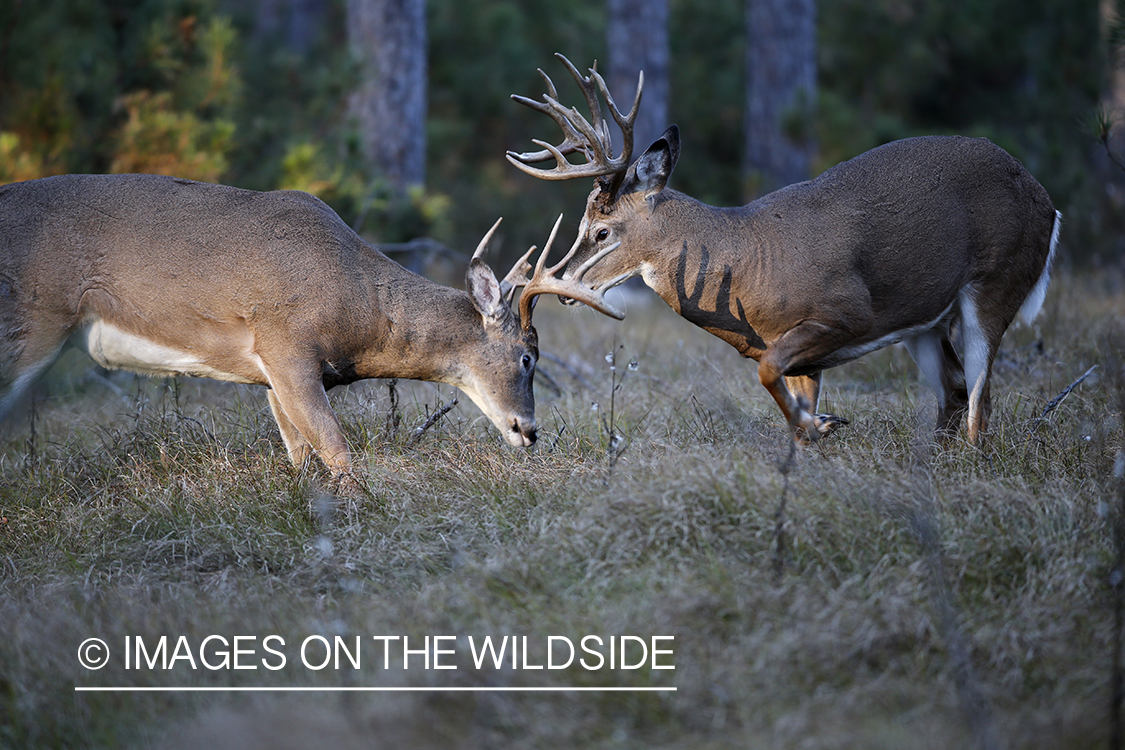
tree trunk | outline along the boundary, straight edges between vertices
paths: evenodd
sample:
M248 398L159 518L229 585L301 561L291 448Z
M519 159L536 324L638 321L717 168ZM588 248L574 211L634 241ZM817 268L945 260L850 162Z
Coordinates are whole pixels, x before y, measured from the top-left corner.
M634 126L635 151L638 155L668 127L669 89L669 71L668 0L608 0L607 39L608 58L605 78L619 108L625 113L634 99L639 71L644 72L643 101Z
M347 13L349 46L360 67L360 81L350 100L350 110L359 127L362 151L373 173L383 176L398 191L424 183L425 159L426 75L425 0L347 0Z
M745 158L744 173L750 193L757 195L809 177L811 159L815 149L814 116L816 83L815 0L747 0L746 12L747 30L747 103L745 121Z
M1108 50L1106 83L1102 100L1102 107L1114 120L1116 127L1111 128L1110 135L1107 144L1119 159L1125 158L1125 127L1121 127L1121 119L1125 114L1125 43L1119 38L1115 38L1125 23L1118 15L1118 3L1114 0L1101 0L1100 8L1102 32L1107 41ZM1122 183L1120 171L1112 176L1118 185Z
M282 39L290 50L299 54L307 52L316 38L318 30L325 24L329 9L326 0L257 0L257 8L254 32L259 38L273 42Z

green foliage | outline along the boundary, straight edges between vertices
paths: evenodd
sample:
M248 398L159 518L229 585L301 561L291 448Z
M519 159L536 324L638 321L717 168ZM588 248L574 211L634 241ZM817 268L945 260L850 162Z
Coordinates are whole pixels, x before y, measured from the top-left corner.
M84 0L50 3L19 3L0 23L11 42L6 46L0 93L6 106L0 109L0 128L16 135L23 167L4 169L4 177L27 178L30 163L43 174L88 171L147 171L218 181L227 170L227 157L235 144L233 114L240 101L241 79L230 59L238 40L234 27L206 0L133 0L110 5Z
M971 2L949 3L925 0L906 2L843 2L827 4L822 8L820 69L822 87L868 116L893 115L898 124L888 131L868 134L870 145L918 132L987 131L999 140L1007 140L1025 158L1046 158L1047 140L1074 140L1074 116L1098 99L1102 73L1101 53L1090 41L1099 35L1097 3L1051 0L1028 3L1015 0L975 0ZM835 158L829 146L827 158Z
M143 90L122 96L120 102L127 114L127 119L115 133L114 152L109 171L115 173L147 173L173 175L218 183L227 168L226 153L230 147L235 126L228 120L204 121L192 111L176 110L171 92L153 93Z
M30 148L22 148L19 135L13 133L0 131L0 184L38 178L49 174L40 155Z
M543 86L534 69L541 67L555 79L566 102L577 104L576 93L551 53L561 51L582 67L606 57L604 0L503 0L482 4L443 0L428 1L429 91L427 198L390 198L375 167L364 166L346 104L357 74L347 49L344 0L320 1L299 42L283 16L280 28L262 29L257 4L217 0L62 0L25 2L0 4L0 175L6 181L57 172L126 170L170 171L262 189L299 185L315 191L376 240L395 241L423 232L459 248L470 248L498 215L505 215L506 254L540 242L555 214L567 213L566 233L575 224L589 184L539 182L513 169L502 158L506 149L526 150L532 138L555 138L551 122L509 100L513 91L537 97ZM1113 57L1094 39L1120 46L1120 19L1099 28L1099 4L1091 0L966 0L838 0L818 7L819 88L815 123L791 117L788 128L816 134L819 170L888 140L921 133L953 132L990 137L1028 164L1067 216L1067 249L1075 255L1113 246L1114 204L1106 203L1105 172L1092 165L1091 140L1080 125L1098 103ZM684 147L673 185L708 202L728 206L742 201L743 95L745 80L744 0L672 0L671 120L680 124Z
M718 0L704 4L691 0L670 0L671 23L676 32L670 35L672 69L670 113L673 122L680 126L684 152L675 172L674 186L706 202L716 205L736 205L744 201L742 186L743 123L746 83L744 0Z
M952 133L988 137L1020 158L1044 185L1067 218L1066 249L1082 258L1091 248L1104 244L1097 225L1105 211L1102 179L1091 172L1091 141L1079 123L1099 100L1105 76L1105 51L1096 41L1101 37L1098 2L1065 0L977 0L955 3L927 0L909 2L845 0L821 5L819 70L821 91L820 166L824 168L876 145L913 134Z

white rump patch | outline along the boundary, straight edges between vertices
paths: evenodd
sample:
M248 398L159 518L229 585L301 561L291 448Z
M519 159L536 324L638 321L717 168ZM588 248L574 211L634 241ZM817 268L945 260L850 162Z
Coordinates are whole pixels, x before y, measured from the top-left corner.
M1030 325L1038 314L1044 302L1050 279L1050 272L1055 254L1058 240L1062 216L1060 211L1056 211L1049 247L1049 253L1040 277L1020 308L1019 315L1026 324Z

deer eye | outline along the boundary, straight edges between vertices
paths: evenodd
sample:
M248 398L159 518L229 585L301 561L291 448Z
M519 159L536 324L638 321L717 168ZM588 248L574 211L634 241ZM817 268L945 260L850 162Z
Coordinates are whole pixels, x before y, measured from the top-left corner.
M596 241L601 242L607 238L609 234L609 230L607 228L603 228L598 230L595 236L596 237Z
M530 355L524 354L521 360L521 365L524 370L529 370L532 365L532 359Z

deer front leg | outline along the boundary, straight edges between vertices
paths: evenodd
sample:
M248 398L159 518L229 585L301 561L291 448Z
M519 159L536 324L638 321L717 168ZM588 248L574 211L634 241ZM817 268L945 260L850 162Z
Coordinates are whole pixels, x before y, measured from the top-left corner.
M290 459L295 466L300 467L310 458L313 452L313 447L302 435L285 413L280 404L274 389L270 387L267 391L268 401Z
M831 433L840 427L849 423L847 419L831 414L817 412L822 375L821 371L809 375L795 376L785 376L784 380L787 388L794 396L799 406L812 413L816 429L819 433L818 437L810 438L805 436L802 442L806 442Z
M269 401L291 459L299 467L308 457L311 451L315 451L336 478L352 469L350 456L339 422L330 405L317 368L302 363L298 364L267 366L266 373L270 383Z
M815 441L848 421L833 415L814 413L819 395L821 373L817 371L807 376L786 376L787 372L804 368L816 363L854 337L850 332L814 321L805 321L789 331L767 347L758 364L759 380L775 400L793 431L795 439L801 443Z

